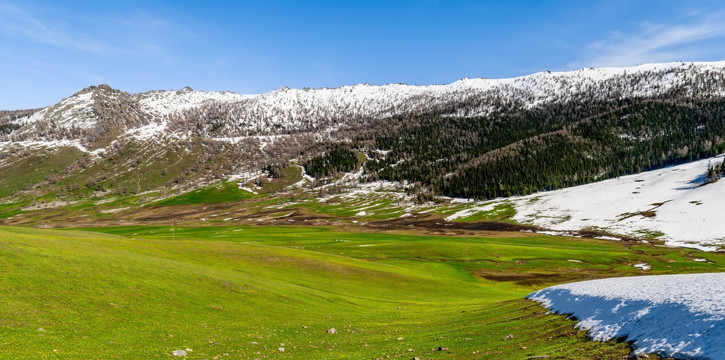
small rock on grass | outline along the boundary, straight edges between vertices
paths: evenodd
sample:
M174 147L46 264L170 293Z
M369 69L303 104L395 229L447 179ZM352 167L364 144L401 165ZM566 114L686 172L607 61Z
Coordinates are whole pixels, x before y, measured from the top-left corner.
M505 340L510 340L514 338L514 335L510 334L507 335L507 336L502 339Z
M337 332L337 331L334 327L329 329L328 328L327 333L332 334L336 334Z
M174 350L172 353L173 356L183 357L187 356L187 352L184 350Z

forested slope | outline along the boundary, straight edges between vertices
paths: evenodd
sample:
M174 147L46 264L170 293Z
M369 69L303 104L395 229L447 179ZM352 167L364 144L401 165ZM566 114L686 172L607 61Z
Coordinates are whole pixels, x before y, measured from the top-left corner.
M533 109L498 113L485 117L459 118L432 116L398 120L398 126L360 137L360 143L370 139L381 149L390 150L384 157L371 154L372 159L366 163L366 179L405 180L424 183L442 195L483 199L523 194L577 185L712 156L725 151L725 100L690 100L670 99L627 99L611 102L554 104Z

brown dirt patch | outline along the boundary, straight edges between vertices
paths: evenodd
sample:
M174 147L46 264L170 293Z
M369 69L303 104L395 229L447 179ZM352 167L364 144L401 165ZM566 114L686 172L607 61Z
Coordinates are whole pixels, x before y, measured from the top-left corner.
M554 272L529 272L529 270L518 272L503 270L499 271L483 270L479 270L473 271L474 275L487 280L499 282L512 282L524 286L546 286L556 284L611 277L611 273L585 270L581 268L563 268L558 269Z

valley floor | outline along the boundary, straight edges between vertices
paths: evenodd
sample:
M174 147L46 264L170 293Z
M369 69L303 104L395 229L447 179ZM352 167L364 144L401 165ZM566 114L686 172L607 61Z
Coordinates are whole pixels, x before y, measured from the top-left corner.
M188 359L238 359L275 358L346 359L350 358L517 359L541 356L572 359L620 359L631 351L627 343L612 341L604 343L588 341L586 333L573 329L574 321L548 313L539 305L523 296L553 284L605 277L722 271L725 254L587 239L576 239L524 233L490 232L476 236L427 235L415 230L346 230L340 227L257 226L207 226L203 227L117 226L82 229L48 230L18 227L0 227L0 342L3 346L0 358L69 358L98 359L171 357L174 350L185 350ZM650 269L632 266L646 263Z

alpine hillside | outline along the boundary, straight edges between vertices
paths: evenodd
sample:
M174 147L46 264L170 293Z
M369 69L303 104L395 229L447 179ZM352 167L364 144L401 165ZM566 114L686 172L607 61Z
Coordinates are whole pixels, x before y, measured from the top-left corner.
M567 72L543 72L511 79L463 79L450 84L421 86L394 84L375 86L363 84L332 89L281 89L260 95L242 95L230 92L204 92L186 88L176 91L154 91L132 94L103 85L88 87L47 108L0 112L0 199L4 204L4 222L23 211L76 204L93 199L95 206L125 199L112 212L159 204L203 191L240 193L242 197L261 191L274 194L296 188L320 198L329 193L350 193L355 188L399 190L418 205L444 198L492 199L575 186L711 157L725 152L725 62L695 63L679 62L620 68L590 68ZM368 214L370 210L362 208L352 214ZM397 216L411 212L401 208Z

